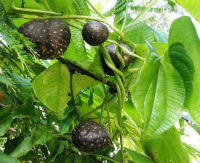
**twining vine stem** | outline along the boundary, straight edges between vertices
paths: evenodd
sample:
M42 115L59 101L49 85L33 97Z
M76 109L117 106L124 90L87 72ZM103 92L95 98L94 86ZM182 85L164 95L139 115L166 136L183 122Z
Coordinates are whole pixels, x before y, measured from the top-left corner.
M108 42L113 43L120 47L125 53L129 55L137 58L143 60L144 60L146 59L142 57L132 52L131 52L124 47L120 44L115 41L111 40L107 40Z
M58 13L51 11L47 11L43 10L33 9L22 8L16 7L14 4L14 0L11 7L11 11L17 11L18 13L33 14L41 14L56 15L60 15L58 16L62 15L62 13Z
M103 52L104 61L105 60L108 67L114 71L114 74L117 80L117 85L116 83L118 98L119 104L117 115L117 122L115 122L119 124L118 129L120 133L120 137L121 153L122 163L124 163L124 159L123 146L122 131L122 127L121 112L123 108L124 104L125 96L125 91L124 86L122 80L123 78L124 80L123 72L121 77L121 73L118 72L122 72L116 68L114 63L109 54L108 53L108 52L104 46L105 45L101 45L101 48Z
M82 26L79 25L68 21L67 23L68 25L80 30L81 32L82 30Z
M115 96L111 96L106 102L106 100L105 97L102 103L93 110L83 115L82 117L85 117L95 112L101 108L105 103L105 102L109 103Z
M70 91L73 104L75 105L75 101L73 91L73 70L70 69Z
M103 86L105 96L104 99L104 104L101 109L101 114L99 123L102 124L103 119L103 115L106 101L107 94L106 89L104 83Z
M122 68L122 70L125 66L125 62L121 54L120 55L119 47L117 45L116 54L121 64Z

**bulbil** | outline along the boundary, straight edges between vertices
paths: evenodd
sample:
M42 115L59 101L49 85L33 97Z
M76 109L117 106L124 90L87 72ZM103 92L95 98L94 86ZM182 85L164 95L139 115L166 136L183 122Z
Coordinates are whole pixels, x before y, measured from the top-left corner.
M41 19L37 20L33 20L26 23L21 26L18 30L18 31L26 37L28 37L30 41L36 44L36 51L37 49L39 55L38 58L45 59L54 59L59 57L64 54L65 50L66 51L71 39L71 33L69 28L67 24L61 20L59 19Z
M102 150L108 147L111 143L109 136L105 127L93 121L86 120L84 121L83 121L73 130L72 135L72 141L73 143L80 151L85 152L97 152Z
M88 22L83 26L82 33L83 38L89 45L96 46L101 44L106 41L109 35L109 33L108 29L103 23L96 21L90 21Z

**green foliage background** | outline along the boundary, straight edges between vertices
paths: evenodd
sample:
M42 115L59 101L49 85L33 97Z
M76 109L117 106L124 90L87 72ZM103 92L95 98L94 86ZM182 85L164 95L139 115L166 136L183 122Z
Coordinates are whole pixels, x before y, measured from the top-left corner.
M38 162L55 163L96 163L100 162L129 163L189 163L200 158L200 152L192 146L181 141L181 137L184 133L184 128L187 123L199 133L200 117L200 77L200 54L199 37L190 17L182 16L173 22L169 30L169 35L148 25L140 19L143 14L151 9L158 0L153 1L147 6L143 7L141 12L134 20L129 13L129 9L140 11L141 7L133 6L132 0L117 0L112 9L102 14L87 0L0 0L0 163ZM69 64L63 64L60 59L52 61L37 59L34 44L17 32L20 25L33 19L40 18L61 18L69 25L72 35L70 44L62 59ZM71 133L74 127L87 118L100 123L106 127L113 143L110 147L101 152L91 153L80 152L72 143ZM98 51L107 44L114 43L120 46L121 41L127 43L134 50L128 54L135 56L127 70L121 70L113 76L105 75L102 66ZM109 38L103 45L95 47L87 45L81 37L81 31L83 24L92 19L101 21L108 26L110 31ZM178 0L174 2L169 0L169 7L174 7L178 3L199 20L199 11L191 9L192 4L198 6L199 2L195 1ZM116 86L122 83L117 94L111 94L109 90L110 86ZM114 20L111 24L107 18L114 16ZM33 54L25 52L24 47L28 48ZM183 117L183 111L188 113L187 117ZM72 75L72 68L76 68L76 72ZM178 121L181 127L174 127ZM124 97L123 90L126 89Z

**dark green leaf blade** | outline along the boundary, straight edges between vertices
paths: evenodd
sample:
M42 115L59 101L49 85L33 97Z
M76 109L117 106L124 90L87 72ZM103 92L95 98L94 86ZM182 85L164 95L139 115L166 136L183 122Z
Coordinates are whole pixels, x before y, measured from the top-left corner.
M45 144L45 143L53 138L53 134L52 134L50 129L46 126L41 126L39 127L35 130L34 131L32 134L32 143L35 145L41 144Z
M17 159L9 156L0 152L0 162L3 163L20 163Z
M0 9L2 4L2 6L6 12L9 11L10 7L11 9L11 5L13 1L14 0L1 0L0 3Z
M4 74L0 74L0 83L7 84L5 85L11 86L13 84L11 80Z
M55 154L51 160L50 161L50 162L54 162L57 156L61 154L63 152L66 142L62 141L61 141L57 150Z
M9 112L5 111L1 111L0 114L0 136L2 136L6 133L7 133L8 130L12 122L12 116Z
M192 61L188 55L187 55L183 45L179 43L175 44L174 44L169 47L169 54L170 60L172 64L180 74L183 80L185 88L186 93L185 100L185 105L187 105L188 101L190 98L192 91L192 84L194 72L194 66Z

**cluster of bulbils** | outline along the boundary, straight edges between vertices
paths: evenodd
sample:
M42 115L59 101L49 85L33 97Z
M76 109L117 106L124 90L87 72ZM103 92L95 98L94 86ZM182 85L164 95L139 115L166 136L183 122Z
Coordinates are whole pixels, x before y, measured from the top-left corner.
M39 55L38 58L43 59L54 59L59 57L64 54L68 47L71 39L71 33L69 28L67 24L61 20L59 19L54 19L48 18L50 19L45 19L33 20L26 23L21 26L18 31L26 37L28 37L30 41L36 44L36 51L37 49ZM106 41L109 35L109 33L108 29L103 23L96 21L88 21L83 27L82 32L82 36L85 41L90 45L95 46L99 45ZM120 62L116 54L116 50L117 46L114 44L110 44L106 46L106 48L112 59L114 63L117 68L120 68ZM107 66L104 60L101 49L99 52L101 58L102 64L105 74L110 75L114 75L113 71ZM122 51L122 56L125 62L125 68L130 64L131 60L131 56ZM124 44L122 44L127 50L131 51L131 49L128 45Z
M59 19L49 19L45 19L33 20L26 23L21 26L18 31L26 37L37 46L34 48L37 50L39 55L38 58L43 59L54 59L59 57L64 54L68 47L71 39L71 33L69 28L66 23ZM97 152L102 150L108 147L111 143L111 141L105 127L95 122L91 121L83 121L73 130L72 135L72 141L75 146L81 151L86 152ZM96 21L89 21L83 26L82 33L83 38L88 44L93 46L97 46L101 44L106 41L109 35L108 29L103 23ZM116 54L117 48L116 44L108 44L106 48L112 59L117 69L121 67L120 62ZM101 58L102 64L105 74L114 75L114 73L106 64L103 57L102 51L100 49L99 54ZM131 57L122 51L122 56L125 62L125 69L129 65L131 61ZM131 51L131 48L125 44L121 45L127 49L127 50Z

